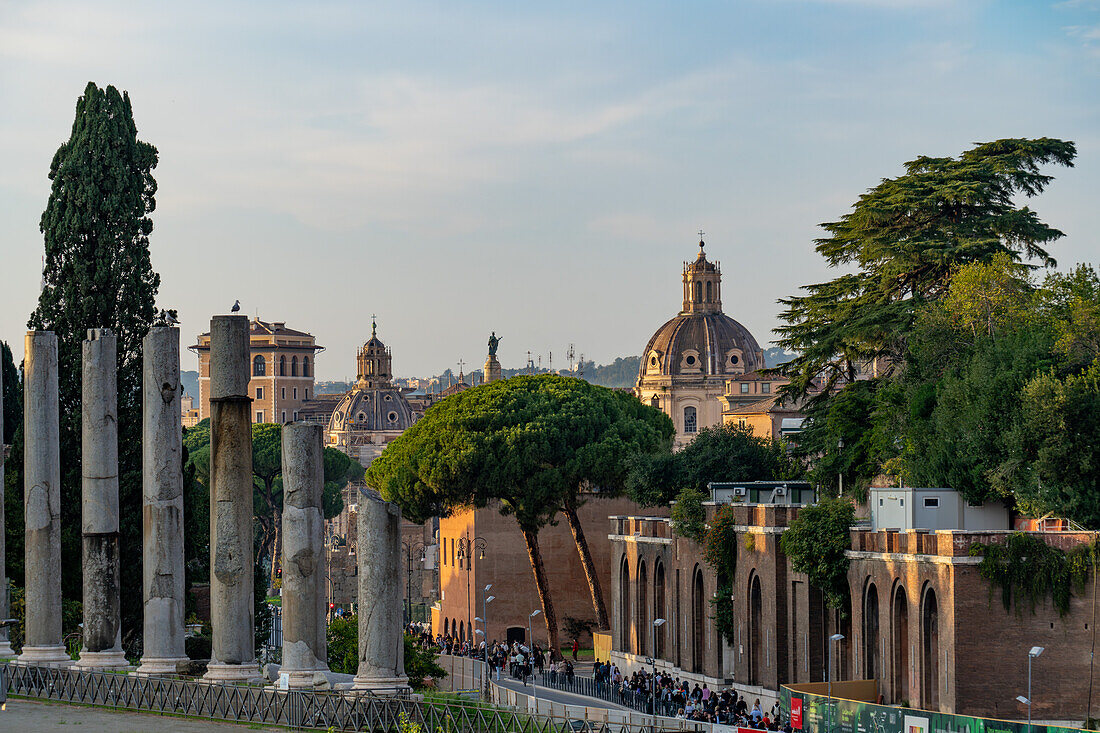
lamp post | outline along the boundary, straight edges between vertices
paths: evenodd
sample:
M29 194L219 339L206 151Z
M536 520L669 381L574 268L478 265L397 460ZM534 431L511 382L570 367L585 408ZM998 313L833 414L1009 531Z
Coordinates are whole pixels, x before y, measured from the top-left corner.
M467 627L472 629L472 617L473 619L470 579L474 550L478 551L478 560L484 560L487 542L483 537L477 536L471 540L467 534L458 539L459 546L457 556L458 560L465 568L467 576Z
M1040 646L1033 646L1028 653L1028 690L1027 697L1021 696L1017 696L1016 700L1026 705L1028 709L1028 733L1031 733L1032 723L1032 660L1040 656L1046 649Z
M833 662L833 648L834 644L845 639L843 634L836 633L829 637L830 643L828 652L827 681L827 694L828 700L826 733L831 733L831 716L833 704L831 693L831 682Z
M534 645L532 627L532 619L541 613L541 609L537 609L528 615L528 629L529 633L528 637L529 645L529 659L533 653ZM532 685L533 695L535 702L535 711L537 714L537 685L532 673Z
M662 618L655 618L652 623L652 635L651 648L653 653L652 662L651 697L651 710L653 717L653 728L656 729L656 683L657 631L659 627L666 623L666 619Z
M412 622L411 601L411 581L413 573L413 553L419 550L418 562L424 563L425 559L425 546L423 542L407 542L403 541L402 546L405 552L406 558L407 583L406 594L406 614L405 623L406 627Z
M843 469L838 464L838 476L839 486L838 497L843 495ZM839 457L844 447L843 436L838 441L837 447L838 451L838 460L839 462Z

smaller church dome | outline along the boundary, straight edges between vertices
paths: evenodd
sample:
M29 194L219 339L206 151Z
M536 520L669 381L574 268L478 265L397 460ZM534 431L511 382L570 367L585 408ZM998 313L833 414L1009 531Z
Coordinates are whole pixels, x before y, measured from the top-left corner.
M330 430L343 431L401 431L411 426L416 421L412 408L399 389L363 390L356 389L346 395L333 413Z

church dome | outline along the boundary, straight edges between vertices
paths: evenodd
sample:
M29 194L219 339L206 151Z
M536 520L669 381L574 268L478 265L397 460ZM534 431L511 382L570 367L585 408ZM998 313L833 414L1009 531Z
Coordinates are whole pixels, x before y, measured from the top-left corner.
M704 253L704 241L699 241L699 254L694 261L684 263L682 275L683 285L683 306L681 312L661 326L650 339L642 356L639 372L639 384L650 378L668 376L726 377L753 371L764 367L763 354L757 341L743 325L723 313L721 307L721 272L719 263L708 261Z
M336 431L403 431L415 423L415 417L411 406L400 389L367 389L357 388L348 393L341 401L332 415L330 429Z

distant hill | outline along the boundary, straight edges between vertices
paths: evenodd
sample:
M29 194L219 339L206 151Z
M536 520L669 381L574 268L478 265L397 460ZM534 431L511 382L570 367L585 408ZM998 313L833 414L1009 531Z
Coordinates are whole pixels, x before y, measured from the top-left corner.
M192 397L197 401L199 398L199 381L198 383L199 373L196 371L181 371L180 378L184 393Z
M343 381L319 381L315 383L315 394L346 394L351 388L351 383Z
M797 354L785 351L782 347L774 347L764 350L765 365L770 368L787 362L795 358Z

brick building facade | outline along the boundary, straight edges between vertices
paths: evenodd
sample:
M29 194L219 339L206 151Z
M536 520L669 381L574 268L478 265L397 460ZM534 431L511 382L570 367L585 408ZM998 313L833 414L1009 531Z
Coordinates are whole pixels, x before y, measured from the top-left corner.
M853 530L848 576L849 606L840 611L828 608L819 590L809 585L806 575L794 572L778 540L800 508L765 505L734 505L739 542L733 581L734 640L719 640L712 602L720 587L697 542L672 534L667 518L612 516L610 539L615 567L611 583L613 659L629 671L653 656L653 619L666 618L656 635L656 666L713 688L732 685L750 694L772 695L781 684L824 681L831 635L841 633L845 638L833 646L832 679L874 679L885 702L960 714L1019 719L1027 712L1014 698L1027 692L1027 651L1036 644L1047 652L1034 661L1033 714L1038 719L1079 720L1085 717L1090 673L1090 638L1094 600L1091 590L1072 599L1069 612L1060 617L1049 599L1005 611L998 590L978 575L979 558L970 556L970 545L1003 542L1010 532L945 530L908 532ZM1066 549L1096 538L1090 533L1039 533L1043 541Z

